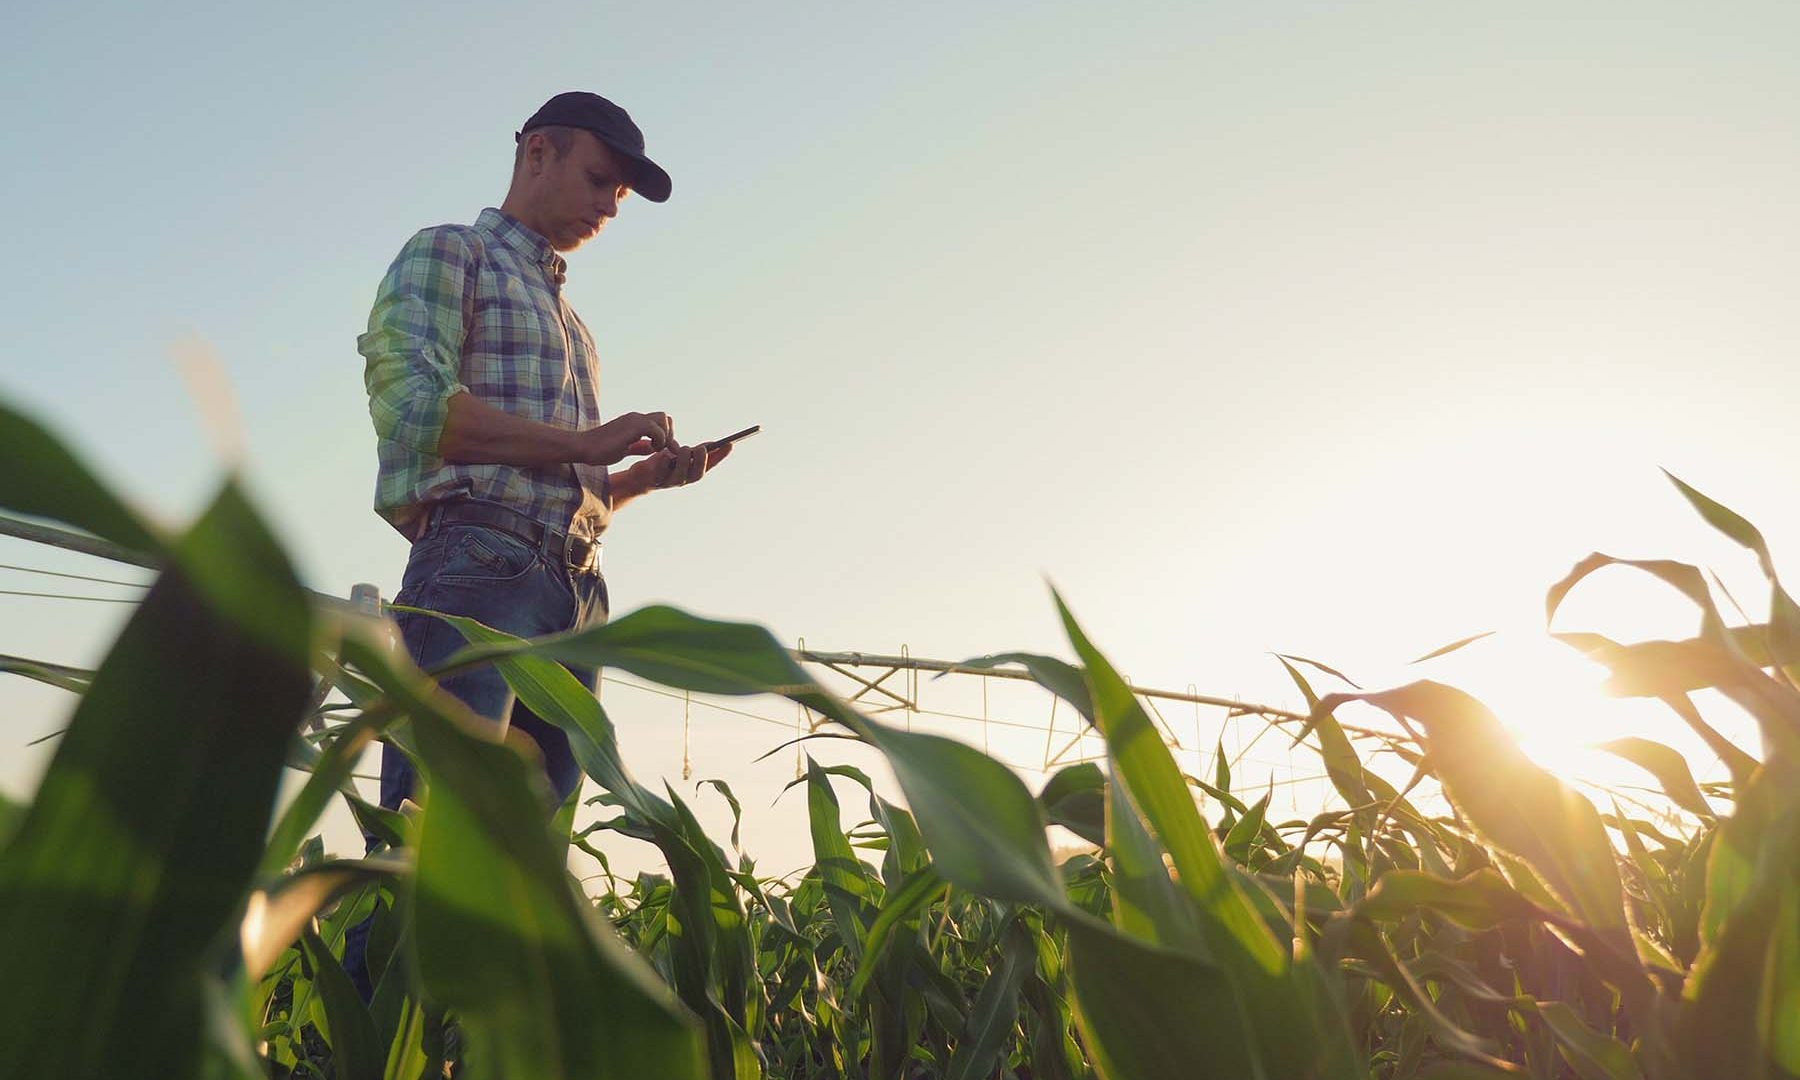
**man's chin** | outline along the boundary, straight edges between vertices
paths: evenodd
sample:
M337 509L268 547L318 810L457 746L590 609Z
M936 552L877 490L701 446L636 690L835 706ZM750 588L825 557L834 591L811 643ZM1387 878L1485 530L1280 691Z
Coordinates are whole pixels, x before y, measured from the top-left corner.
M573 252L584 244L599 237L603 231L603 225L600 229L588 230L584 226L565 234L552 243L554 249L561 253Z

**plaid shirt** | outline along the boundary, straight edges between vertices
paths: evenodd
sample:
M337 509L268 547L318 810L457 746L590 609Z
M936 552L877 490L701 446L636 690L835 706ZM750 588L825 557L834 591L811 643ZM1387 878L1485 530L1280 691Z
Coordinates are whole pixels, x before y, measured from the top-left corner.
M357 338L378 445L375 510L410 540L422 526L429 503L466 496L498 503L554 528L592 536L604 528L610 515L606 471L602 466L570 465L543 467L450 463L436 455L450 397L462 391L514 415L571 430L600 424L598 400L599 368L592 336L561 294L566 261L541 237L501 210L488 208L472 226L444 225L421 230L403 247L380 285L366 332Z

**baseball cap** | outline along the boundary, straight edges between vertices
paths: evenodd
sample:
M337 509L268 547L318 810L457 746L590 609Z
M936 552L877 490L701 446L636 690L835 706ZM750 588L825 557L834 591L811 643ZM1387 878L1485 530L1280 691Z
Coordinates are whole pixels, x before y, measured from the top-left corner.
M624 109L605 98L590 92L570 91L552 97L526 121L515 137L516 142L533 129L548 126L564 126L588 130L613 150L628 158L632 175L627 185L645 198L660 203L668 200L673 184L667 172L647 157L642 132Z

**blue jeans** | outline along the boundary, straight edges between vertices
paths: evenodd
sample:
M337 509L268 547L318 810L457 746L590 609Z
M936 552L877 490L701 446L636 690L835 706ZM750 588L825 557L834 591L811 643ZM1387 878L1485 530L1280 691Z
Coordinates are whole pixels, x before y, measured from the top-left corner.
M487 525L435 521L413 546L400 590L393 603L474 618L485 625L521 637L534 637L583 627L606 620L608 592L599 572L572 571L562 562L561 551L543 551L514 534ZM518 702L496 667L485 665L445 678L440 685L482 717L525 732L541 749L546 773L559 802L567 798L579 784L580 772L562 730ZM436 618L401 612L395 616L412 661L425 670L442 663L468 642L456 628ZM380 805L394 810L412 791L415 779L413 765L400 750L383 745ZM592 690L597 676L595 669L565 665Z
M509 532L483 524L435 520L413 545L400 590L392 602L472 618L488 626L521 637L532 637L584 627L607 619L607 590L600 572L570 570L557 548L542 549ZM581 774L563 731L519 703L496 667L487 664L446 678L439 685L483 718L525 732L539 747L548 781L560 805L579 785ZM430 616L400 612L395 617L411 659L424 670L441 664L468 642L454 626ZM414 791L415 767L402 751L383 744L379 803L394 810ZM369 920L351 928L346 940L345 967L367 1001L373 992L365 957ZM598 670L564 665L592 690Z

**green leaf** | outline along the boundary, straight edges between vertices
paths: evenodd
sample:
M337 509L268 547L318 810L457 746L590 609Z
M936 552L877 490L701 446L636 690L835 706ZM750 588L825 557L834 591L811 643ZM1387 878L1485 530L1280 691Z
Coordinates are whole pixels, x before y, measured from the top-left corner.
M930 857L913 815L908 811L877 795L872 786L868 788L871 814L887 834L889 846L883 865L883 879L891 889L909 876L929 864Z
M1249 865L1262 834L1264 821L1268 805L1272 797L1272 789L1250 808L1249 812L1232 826L1223 842L1225 853L1234 861L1242 865Z
M0 470L0 508L71 524L132 550L154 556L162 554L166 543L117 497L56 436L21 413L0 402L0 459L15 466Z
M488 627L474 619L396 605L396 609L432 617L451 625L472 642L442 669L492 662L524 705L570 734L572 752L585 773L642 819L666 818L670 807L634 780L623 761L614 728L592 693L567 670L546 654L566 643L566 638L542 638L532 642Z
M417 961L424 989L433 999L457 1011L484 1053L508 1074L553 1080L595 1077L705 1077L705 1051L698 1031L654 972L578 896L562 862L561 845L546 826L551 808L540 772L513 749L492 741L492 727L469 714L457 702L352 641L345 653L407 709L427 782L410 903Z
M1656 777L1664 792L1673 802L1704 820L1711 820L1715 815L1694 780L1685 760L1678 752L1664 744L1640 737L1626 737L1599 744L1597 748L1612 753L1646 770Z
M1333 1003L1323 999L1317 971L1292 968L1287 945L1276 938L1245 890L1250 887L1224 859L1165 743L1130 687L1081 630L1059 595L1055 597L1064 626L1085 669L1097 725L1106 740L1115 785L1121 786L1169 855L1194 911L1207 954L1243 998L1255 1045L1254 1055L1272 1076L1352 1077L1364 1075L1359 1052L1351 1045L1348 1027ZM1296 1039L1285 1018L1312 1018L1311 1038Z
M1728 768L1735 786L1746 787L1760 763L1727 739L1703 719L1687 692L1711 686L1706 677L1684 661L1671 665L1663 643L1648 642L1626 647L1601 635L1585 633L1557 633L1551 635L1593 659L1614 668L1613 688L1623 693L1637 691L1663 701L1693 729ZM1715 648L1697 639L1676 644L1680 647L1692 646L1710 661L1716 662ZM1726 671L1724 678L1736 678L1736 671ZM1734 631L1733 640L1742 643L1744 639Z
M1628 956L1632 952L1625 920L1623 892L1610 843L1597 811L1587 800L1529 760L1493 714L1472 696L1439 683L1422 681L1384 692L1331 695L1321 701L1320 709L1334 708L1347 700L1362 700L1400 718L1416 720L1426 729L1429 757L1450 798L1491 842L1530 864L1569 909Z
M1306 725L1293 739L1297 746L1309 732L1319 736L1319 752L1330 779L1342 798L1352 807L1361 806L1373 799L1366 781L1361 758L1332 714L1317 708L1319 700L1310 683L1286 656L1277 656L1284 668L1306 699L1310 712Z
M1091 724L1094 714L1087 687L1081 669L1054 657L1022 652L1010 652L990 655L962 662L957 667L978 670L986 670L1009 665L1023 666L1038 683L1075 707L1080 715Z
M1375 921L1396 921L1410 916L1421 908L1428 908L1470 929L1489 929L1509 919L1538 919L1550 914L1517 892L1492 868L1482 868L1456 880L1447 880L1425 872L1397 870L1382 874L1369 894L1351 909L1355 917Z
M1198 913L1188 896L1172 881L1163 856L1123 784L1107 785L1107 801L1105 846L1113 872L1111 892L1113 923L1125 934L1209 961L1213 960Z
M732 813L733 821L730 843L734 849L739 849L740 843L742 809L738 800L728 783L721 779L707 779L699 782L695 787L713 786L727 802Z
M1794 915L1800 906L1800 775L1791 758L1775 758L1747 791L1741 793L1734 813L1716 835L1707 868L1707 892L1701 927L1702 949L1691 971L1679 1024L1681 1053L1690 1070L1719 1069L1719 1074L1755 1080L1783 1080L1799 1074L1793 1007L1800 998L1800 936Z
M306 867L266 888L251 893L239 933L239 944L248 978L259 979L322 909L357 886L383 876L398 876L410 870L410 854L394 852L358 860L333 860Z
M1105 737L1115 768L1115 782L1123 785L1172 858L1184 887L1201 907L1211 925L1207 932L1208 949L1214 956L1239 955L1247 972L1254 970L1267 977L1279 976L1288 966L1285 951L1267 929L1228 870L1172 756L1127 684L1086 638L1058 596L1057 603L1072 642L1085 663L1096 712L1096 722Z
M813 691L816 685L765 628L756 625L703 619L667 606L649 606L602 624L525 643L514 640L473 644L453 656L440 670L446 671L522 651L567 663L624 670L654 682L701 693L732 695Z
M1001 763L960 742L940 736L902 731L861 719L862 735L883 751L894 770L939 874L959 887L998 899L1065 905L1060 878L1050 858L1043 814L1017 775Z
M1193 958L1105 930L1082 919L1068 923L1068 973L1077 1025L1102 1080L1164 1080L1175 1077L1215 1077L1225 1080L1274 1080L1257 1058L1254 1038L1242 1023L1240 1002L1232 983L1221 970ZM1288 1036L1298 1042L1307 1040L1291 1029Z
M1412 1016L1417 1017L1431 1033L1434 1040L1445 1049L1495 1068L1506 1069L1510 1064L1495 1055L1495 1046L1459 1027L1441 1012L1432 998L1418 982L1371 923L1354 918L1333 920L1328 928L1333 953L1343 956L1353 956L1370 964L1378 975L1408 1007Z
M1314 659L1293 654L1284 654L1276 653L1275 655L1294 674L1298 674L1293 667L1293 663L1304 664L1333 677L1356 689L1361 689L1360 685L1346 674L1336 668Z
M1785 668L1800 664L1800 608L1781 584L1765 540L1759 530L1745 518L1701 493L1664 469L1665 475L1707 522L1738 543L1756 554L1761 568L1771 587L1771 619L1766 628L1766 641L1771 661Z
M14 828L24 815L24 807L0 794L0 850L4 850L5 845L10 839Z
M625 766L614 728L593 693L562 666L534 652L536 645L462 617L428 613L451 624L477 645L484 647L522 703L567 733L576 762L627 811L619 827L660 847L676 879L676 906L683 931L674 940L673 974L682 1001L705 1022L711 1071L718 1077L755 1075L760 1069L747 1030L759 1023L761 995L752 985L759 979L743 908L722 852L704 833L686 805L671 792L666 800L635 782Z
M1063 826L1098 847L1105 844L1105 778L1098 765L1092 762L1084 762L1063 768L1053 775L1040 792L1038 798L1050 823Z
M425 1037L428 1025L441 1023L441 1018L434 1016L416 996L409 994L400 996L381 1080L414 1080L427 1075L432 1075L431 1056L427 1051ZM440 1064L434 1072L441 1076L442 1069Z
M201 1080L266 1080L267 1070L252 1044L243 1019L241 986L227 986L223 979L215 975L202 979L202 994L206 1015Z
M1682 642L1657 641L1621 646L1594 635L1578 635L1579 647L1614 670L1610 688L1617 693L1666 699L1699 687L1717 687L1755 717L1769 745L1800 750L1800 692L1769 677L1747 658L1717 609L1703 575L1692 565L1666 560L1624 560L1596 552L1585 558L1547 592L1546 604L1547 619L1551 619L1569 590L1596 570L1613 565L1631 567L1653 575L1683 593L1701 610L1702 622L1698 639Z
M1556 1037L1558 1048L1564 1058L1584 1080L1642 1080L1642 1076L1628 1048L1621 1042L1588 1026L1572 1008L1561 1002L1541 1001L1536 1003L1536 1011Z
M214 589L203 591L185 569L162 574L115 643L83 698L31 805L0 858L0 969L8 973L0 993L0 1076L102 1077L126 1060L154 1075L188 1076L200 1068L208 949L231 920L257 864L287 745L307 703L308 611L289 566L235 488L227 487L180 544L180 561L229 537L241 545L232 564L214 569ZM12 414L0 412L0 443L10 461L30 461L30 468L0 470L0 504L73 521L123 541L146 541L95 481L75 475ZM210 598L236 581L262 598L262 633L253 637L211 604ZM180 694L146 691L171 686Z
M1020 989L1024 979L1035 970L1037 955L1036 943L1022 923L1015 918L1009 923L1003 940L1000 967L986 979L970 1011L947 1073L947 1080L979 1080L993 1075L997 1062L1012 1040L1018 1022Z
M896 929L916 916L924 908L944 894L947 885L929 865L915 871L896 889L887 896L867 936L865 947L850 985L849 996L854 999L862 997L877 966L892 946Z
M332 1049L333 1076L339 1080L381 1080L386 1055L379 1043L374 1022L351 980L329 948L314 932L307 930L302 937L303 949L313 970L313 978L323 1004L326 1021L325 1035Z
M1493 635L1495 631L1490 630L1470 635L1429 651L1410 662L1417 664L1450 654Z
M860 959L866 930L860 914L869 900L872 889L863 867L842 830L838 804L827 775L809 755L807 765L809 820L815 855L815 867L822 882L838 933L852 959Z
M344 792L355 795L351 774L361 754L374 740L386 723L384 718L364 714L339 732L314 764L305 784L281 816L270 837L256 875L264 881L276 877L291 862L307 834L325 810L333 794Z
M446 669L519 652L588 666L615 667L674 688L726 695L780 694L845 725L886 754L942 876L961 887L1000 899L1063 903L1060 880L1050 859L1042 812L1016 775L1004 765L953 739L886 726L859 714L813 681L764 627L708 620L666 607L648 607L607 623L569 634L523 642L474 645L452 658Z
M1800 1001L1800 883L1791 878L1780 890L1763 963L1763 987L1757 1010L1757 1025L1759 1038L1774 1069L1789 1076L1800 1076Z

